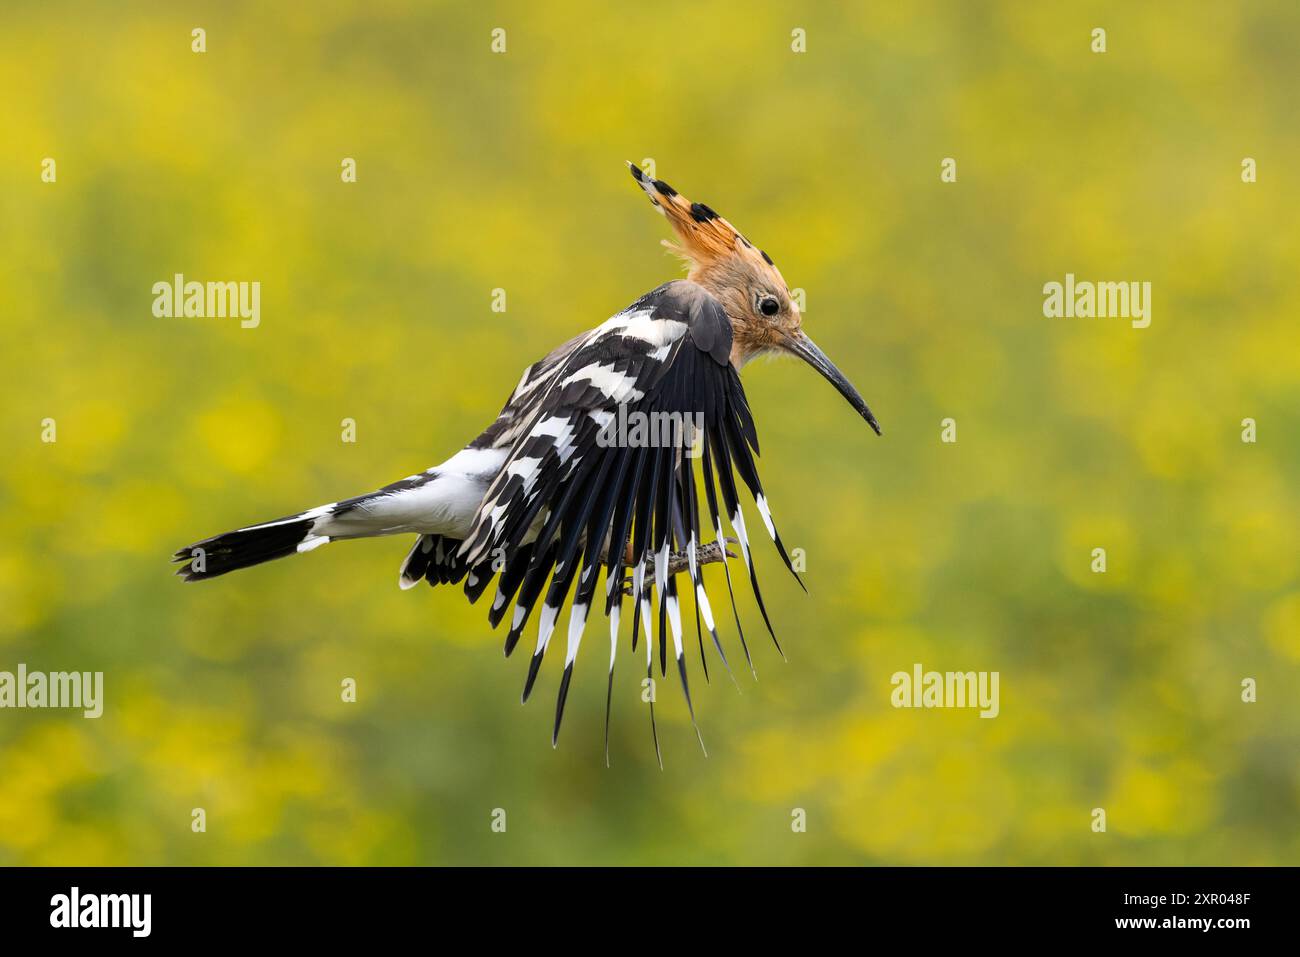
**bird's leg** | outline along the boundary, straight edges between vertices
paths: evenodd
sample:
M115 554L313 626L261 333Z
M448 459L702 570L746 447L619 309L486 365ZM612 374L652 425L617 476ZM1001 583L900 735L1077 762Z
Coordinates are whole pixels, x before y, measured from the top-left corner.
M696 559L699 565L722 562L727 558L739 557L724 546L723 542L715 541L696 546ZM688 551L681 550L669 553L667 565L667 576L674 576L688 570L690 562ZM654 556L648 556L645 561L646 582L654 582ZM623 587L625 595L632 595L632 579L630 573L625 579ZM727 537L724 542L733 546L739 544L735 538Z
M701 565L722 562L728 557L733 558L739 557L726 548L723 542L713 541L696 547L696 560ZM668 561L668 576L676 575L689 569L689 556L687 550L682 550L670 553ZM653 571L653 558L647 558L647 571ZM725 544L739 544L737 540L729 537L725 539Z

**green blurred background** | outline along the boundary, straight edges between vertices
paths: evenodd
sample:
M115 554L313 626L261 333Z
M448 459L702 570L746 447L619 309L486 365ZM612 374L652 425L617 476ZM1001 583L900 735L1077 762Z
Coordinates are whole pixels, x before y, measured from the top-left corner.
M103 670L107 701L99 721L60 711L0 711L0 864L527 863L1300 864L1300 588L1297 584L1300 446L1299 11L1294 3L862 3L369 3L79 3L5 4L0 32L0 287L3 291L0 669ZM763 474L786 542L807 552L806 597L763 541L756 552L787 664L771 648L746 590L740 596L761 680L694 682L708 758L699 753L675 685L661 694L662 773L626 646L615 694L611 770L602 761L604 623L590 623L558 751L548 746L559 662L548 662L533 702L518 706L527 655L501 661L499 635L456 590L396 589L407 538L348 543L195 587L170 577L169 552L199 537L367 490L439 462L490 421L526 364L679 272L657 243L669 233L620 164L645 159L689 198L710 204L771 253L792 285L807 290L806 328L861 388L886 430L877 440L823 381L796 362L754 363L744 377L764 442ZM912 667L1001 672L1001 716L891 708L889 677ZM154 319L151 286L179 271L191 279L261 281L262 325L246 331L233 319ZM1042 286L1065 276L1153 283L1153 321L1044 319ZM1089 571L1093 547L1108 549L1108 573ZM958 160L958 182L940 183L941 158ZM358 183L340 182L341 158L357 159ZM1242 418L1258 419L1259 443L1241 442ZM939 442L942 418L957 420L958 443ZM358 703L340 702L342 678L358 680ZM1259 702L1241 703L1242 678L1258 680ZM1107 29L1108 53L1090 52L1092 28ZM42 158L57 159L57 184L40 182ZM1240 181L1246 156L1259 162L1258 184ZM357 444L339 441L344 417L357 420ZM190 52L192 28L207 30L207 53ZM791 832L792 808L807 810L808 833ZM508 312L490 311L492 288L507 290ZM741 663L726 605L722 639ZM193 807L207 809L207 833L191 832ZM57 420L57 443L39 441L44 418ZM506 834L489 829L494 807L508 812ZM506 29L507 53L490 52L494 27ZM1107 809L1107 833L1091 830L1093 807ZM792 29L806 30L807 53L790 51Z

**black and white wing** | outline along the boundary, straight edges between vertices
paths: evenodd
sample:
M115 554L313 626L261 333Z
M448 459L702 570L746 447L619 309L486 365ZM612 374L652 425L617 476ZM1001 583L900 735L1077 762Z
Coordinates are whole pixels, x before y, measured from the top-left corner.
M632 648L644 620L648 675L652 667L652 622L658 622L661 673L666 673L669 631L688 708L690 703L676 579L667 572L671 554L685 552L695 597L697 628L703 656L701 618L721 656L722 652L698 559L701 546L701 505L694 464L699 457L710 530L724 549L722 515L729 519L769 633L771 628L758 585L733 470L751 493L767 530L792 573L794 569L776 531L756 470L757 435L737 371L730 362L732 327L721 305L699 285L683 280L663 285L574 342L564 358L512 413L514 438L503 466L486 493L458 556L467 566L500 574L489 618L494 628L514 603L505 649L510 655L540 598L540 624L523 696L527 701L564 604L572 591L563 676L559 687L553 741L558 733L579 644L592 603L601 599L610 622L610 691L607 695L606 744L608 748L608 708L626 578L630 573L633 602ZM604 594L596 598L601 565L605 580ZM729 569L726 582L736 612ZM475 596L487 584L476 582Z

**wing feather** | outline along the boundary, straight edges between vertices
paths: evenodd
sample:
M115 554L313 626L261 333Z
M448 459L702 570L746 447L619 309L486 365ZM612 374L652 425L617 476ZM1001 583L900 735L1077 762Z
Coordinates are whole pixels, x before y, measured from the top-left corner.
M610 620L611 647L606 705L606 756L613 675L626 574L631 571L633 604L632 647L642 626L647 630L647 676L653 675L651 641L657 626L661 675L666 675L669 635L684 697L698 736L688 680L676 577L667 573L671 554L685 551L706 678L701 619L729 673L698 558L703 536L692 446L697 441L710 529L725 553L719 497L738 540L755 597L769 631L775 636L759 588L733 470L750 493L786 565L794 571L772 521L756 468L757 434L737 372L730 363L731 325L721 305L698 284L682 281L666 284L525 372L494 440L510 447L504 466L490 485L455 559L474 571L476 591L496 572L500 578L488 620L497 625L513 600L513 614L504 649L510 654L540 600L541 618L522 698L531 695L564 604L571 599L563 671L557 696L553 743L558 735L580 643L604 567L604 613ZM738 631L741 625L729 569L727 583ZM752 671L750 652L740 631L741 644Z

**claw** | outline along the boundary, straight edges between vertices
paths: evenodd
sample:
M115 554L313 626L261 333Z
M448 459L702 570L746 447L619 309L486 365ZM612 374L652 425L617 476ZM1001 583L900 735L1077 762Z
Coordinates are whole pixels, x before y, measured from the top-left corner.
M729 548L720 545L716 540L697 547L697 560L700 566L725 561L724 557L734 559L740 557ZM670 552L667 567L667 575L677 575L689 569L689 557L686 550ZM622 587L624 596L633 596L633 576L627 572ZM653 575L653 557L646 557L646 575ZM727 537L722 540L727 545L739 545L738 539Z

